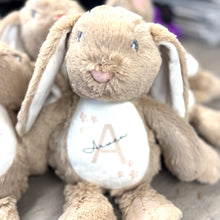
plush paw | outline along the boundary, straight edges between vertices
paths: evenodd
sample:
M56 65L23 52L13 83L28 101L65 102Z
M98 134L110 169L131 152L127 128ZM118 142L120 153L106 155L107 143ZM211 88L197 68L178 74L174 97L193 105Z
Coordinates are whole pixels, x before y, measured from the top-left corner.
M162 195L158 193L154 190L148 187L148 186L143 185L132 191L128 192L123 195L116 200L116 202L118 202L122 212L123 218L125 220L179 220L182 216L182 212L176 207L168 200Z
M198 181L203 182L201 183L206 183L213 184L217 182L220 178L220 158L217 152L208 145L205 143L201 141L201 147L204 147L204 154L205 152L204 161L205 165L206 163L206 168L204 172L202 174L198 179Z
M83 204L83 201L80 205L74 206L74 204L65 210L65 212L60 216L59 220L116 220L112 207L111 208L110 204L106 206L102 206L104 205L99 203L102 203L98 201L97 202L93 204L85 202Z
M190 121L193 126L200 136L202 136L206 141L212 145L220 147L220 131L219 133L220 127L220 112L209 108L204 106L197 106L199 105L195 106L191 113L192 113L191 121Z
M155 204L152 204L152 208L149 206L151 206L149 202L148 206L149 205L148 209L141 209L137 212L133 211L135 210L130 209L128 214L127 212L127 218L126 216L125 220L164 220L177 220L181 219L182 215L182 212L178 208L171 204L162 205L157 207L155 207Z
M143 219L156 220L177 220L181 219L182 215L182 213L177 207L173 206L163 206L158 208L152 212L151 211L147 213L147 216L149 216Z
M16 204L16 200L12 198L8 197L5 198L1 199L0 200L0 219L3 220L19 220L18 211L17 213Z

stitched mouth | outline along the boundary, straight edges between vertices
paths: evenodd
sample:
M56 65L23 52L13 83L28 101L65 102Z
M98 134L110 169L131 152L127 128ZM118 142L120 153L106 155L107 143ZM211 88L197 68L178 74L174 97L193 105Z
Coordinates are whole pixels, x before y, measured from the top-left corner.
M90 70L91 76L92 74L93 79L99 83L105 83L109 82L112 77L112 73L110 72L105 72L93 70L91 72Z

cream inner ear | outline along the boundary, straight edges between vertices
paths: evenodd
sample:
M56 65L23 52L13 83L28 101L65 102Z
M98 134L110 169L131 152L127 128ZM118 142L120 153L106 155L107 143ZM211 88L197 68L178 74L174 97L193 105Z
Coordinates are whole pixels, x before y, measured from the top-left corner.
M45 103L46 99L47 99L54 81L57 73L63 61L65 52L65 45L66 35L64 35L60 40L55 52L51 57L43 73L39 83L35 94L30 106L27 122L27 126L26 127L25 132L28 132L32 126L36 119L41 109Z
M150 92L151 96L155 99L165 104L167 104L177 111L179 115L179 116L184 117L186 112L185 106L184 95L183 96L184 90L183 79L182 77L180 60L176 47L171 43L167 42L163 41L165 42L160 42L160 47L162 60L162 64L159 72L154 82Z
M20 29L18 25L12 24L8 24L3 31L1 36L0 37L0 41L7 43L10 47L17 50L21 52L25 52L25 50L23 46L22 42L20 38Z

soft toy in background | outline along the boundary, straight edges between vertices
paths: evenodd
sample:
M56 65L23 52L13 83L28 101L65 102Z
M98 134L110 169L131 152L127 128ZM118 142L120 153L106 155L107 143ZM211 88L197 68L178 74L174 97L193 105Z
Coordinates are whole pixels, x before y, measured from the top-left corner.
M211 73L206 70L202 69L196 59L189 54L186 55L187 61L187 66L190 89L192 90L192 94L190 94L190 115L189 119L193 126L200 135L207 141L211 144L215 146L220 146L220 136L219 132L220 128L220 112L198 104L198 102L206 102L211 100L220 96L220 80ZM155 16L153 12L153 6L150 7L152 1L148 0L130 0L126 1L118 0L110 0L106 1L106 5L116 6L120 6L130 10L137 13L143 17L147 22L151 22ZM194 105L194 100L197 102Z
M27 55L11 48L3 42L0 42L0 220L13 220L18 219L18 215L16 207L16 202L21 196L27 188L27 177L32 174L41 174L46 171L47 161L44 150L43 152L39 146L38 149L26 148L19 144L19 140L17 137L14 126L17 122L17 113L19 110L34 70L34 62L31 61ZM63 80L61 73L56 78L56 82L52 87L51 92L44 104L46 105L56 101L61 95L59 91L64 89ZM33 157L37 159L37 163L31 163ZM66 87L65 90L69 90Z
M0 21L0 40L8 44L13 48L17 50L21 51L27 54L32 60L36 60L39 50L47 35L51 26L61 17L66 14L71 13L82 12L83 10L79 4L75 1L67 0L28 0L22 9L18 11L13 12L8 15ZM56 85L53 85L51 92L51 97L47 101L47 103L57 100L62 94L66 92L69 88L61 73L56 78Z
M34 69L34 65L30 60L27 55L19 52L9 47L6 43L0 42L0 220L13 220L18 219L18 216L16 208L16 199L20 198L22 192L24 192L27 186L27 180L28 166L26 165L27 161L27 156L23 148L17 148L17 138L15 130L16 118L17 113L19 110Z
M150 0L107 0L106 3L106 5L117 7L118 6L126 8L126 9L138 14L143 17L144 20L149 22L153 20L153 7Z
M39 50L47 35L50 27L62 16L71 13L82 12L83 10L79 4L75 1L67 0L28 0L25 5L20 11L16 11L11 13L0 21L0 40L8 43L11 47L24 52L28 54L32 60L36 60Z
M167 168L180 179L186 181L198 180L202 182L215 183L220 177L220 162L218 154L198 137L185 118L188 110L188 84L185 59L185 52L173 34L169 33L166 28L156 24L146 23L141 17L122 8L114 8L107 6L100 6L84 14L63 16L51 29L47 38L40 51L36 64L35 71L30 84L18 118L17 131L22 137L22 144L25 148L46 150L49 144L48 156L50 165L54 168L56 172L66 183L64 212L60 219L115 219L112 206L102 192L108 191L115 198L120 207L124 219L179 219L182 215L180 210L164 197L150 187L151 180L160 168L160 150L163 154ZM72 91L63 96L56 102L41 110L57 72L64 61ZM163 105L155 100L161 98L160 88L164 89L164 95L167 105ZM154 93L154 99L145 94ZM33 158L33 164L38 161Z

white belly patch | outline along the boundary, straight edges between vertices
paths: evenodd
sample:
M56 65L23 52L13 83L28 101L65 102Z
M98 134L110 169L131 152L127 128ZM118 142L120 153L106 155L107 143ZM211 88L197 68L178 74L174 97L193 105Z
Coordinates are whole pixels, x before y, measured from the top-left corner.
M149 147L147 134L142 120L134 105L129 102L118 104L111 103L86 99L81 98L79 102L75 113L72 119L68 133L67 142L67 151L72 166L76 173L83 179L89 182L98 184L100 186L109 189L118 189L131 186L139 182L145 176L149 162Z
M16 154L17 141L13 125L12 126L11 120L7 112L3 106L1 104L0 107L0 176L1 176L9 169L13 162Z

